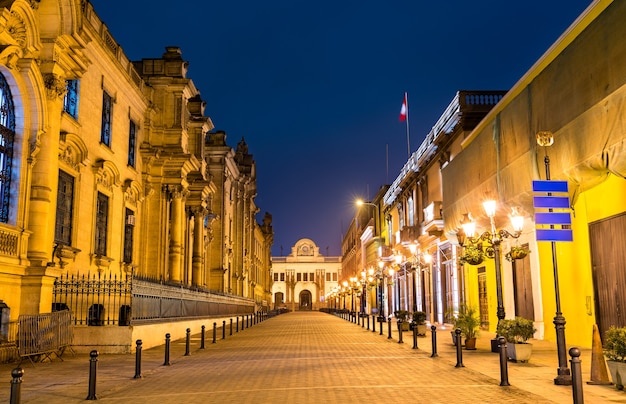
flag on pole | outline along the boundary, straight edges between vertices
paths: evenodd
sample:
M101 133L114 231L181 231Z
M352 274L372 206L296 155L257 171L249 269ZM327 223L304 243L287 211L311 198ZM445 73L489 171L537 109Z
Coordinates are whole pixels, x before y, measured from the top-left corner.
M407 99L407 95L405 92L403 102L401 108L399 119L400 121L404 121L407 119L408 109Z

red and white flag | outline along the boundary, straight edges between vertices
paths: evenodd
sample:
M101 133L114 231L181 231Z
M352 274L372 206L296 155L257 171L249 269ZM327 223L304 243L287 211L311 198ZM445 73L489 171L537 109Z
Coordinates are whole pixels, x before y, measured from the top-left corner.
M405 121L407 118L408 112L407 93L404 94L404 99L402 104L399 119L401 121Z

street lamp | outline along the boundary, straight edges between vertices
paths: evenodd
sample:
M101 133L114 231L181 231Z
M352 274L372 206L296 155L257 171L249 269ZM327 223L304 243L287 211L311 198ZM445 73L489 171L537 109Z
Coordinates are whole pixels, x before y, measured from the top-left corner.
M557 376L554 380L555 385L572 385L572 379L570 371L567 364L567 360L565 334L565 327L566 321L561 311L558 271L556 248L556 242L552 241L551 246L553 268L556 306L556 312L553 322L555 326L557 342L557 349L559 366L557 370ZM538 145L546 148L552 145L554 141L553 134L548 131L541 131L536 134L536 140ZM544 160L546 180L550 181L550 159L545 148L545 153ZM552 224L550 227L553 228Z
M469 214L465 214L461 224L462 228L457 235L460 246L472 249L481 255L489 258L494 259L496 273L497 311L498 325L505 317L505 311L503 301L501 266L501 252L500 245L503 239L511 237L516 239L521 235L524 219L515 208L510 216L514 232L512 233L503 229L497 230L495 223L496 206L497 204L495 200L487 200L483 203L483 207L490 220L490 230L485 231L479 237L474 237L475 227L475 222L472 221ZM497 352L497 334L496 337L492 342L492 351ZM483 241L487 244L483 250Z

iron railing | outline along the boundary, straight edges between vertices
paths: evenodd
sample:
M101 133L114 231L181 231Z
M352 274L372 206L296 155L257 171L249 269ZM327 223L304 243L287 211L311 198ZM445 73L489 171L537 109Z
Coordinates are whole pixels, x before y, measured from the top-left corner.
M99 274L89 274L80 276L68 275L62 276L55 281L53 295L53 311L68 309L71 311L73 324L94 326L113 325L123 326L145 322L165 321L175 318L186 318L220 316L249 313L255 311L255 303L252 299L211 291L201 288L166 284L157 281L128 276L120 279L114 274L104 278Z

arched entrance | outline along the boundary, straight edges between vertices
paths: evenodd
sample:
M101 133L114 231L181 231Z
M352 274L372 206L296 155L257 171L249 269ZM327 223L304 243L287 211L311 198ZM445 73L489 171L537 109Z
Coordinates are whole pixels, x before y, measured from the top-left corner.
M305 311L306 310L312 310L313 303L312 300L312 296L311 292L307 290L302 290L304 291L300 292L299 299L300 307L299 305L299 310Z

